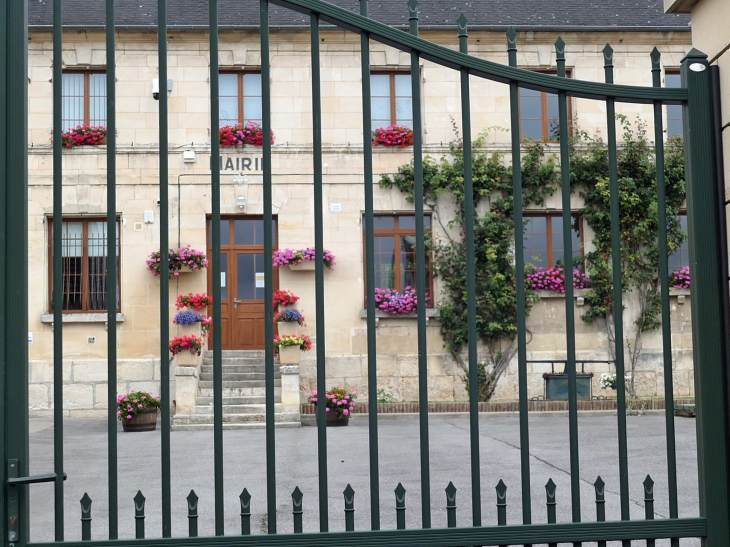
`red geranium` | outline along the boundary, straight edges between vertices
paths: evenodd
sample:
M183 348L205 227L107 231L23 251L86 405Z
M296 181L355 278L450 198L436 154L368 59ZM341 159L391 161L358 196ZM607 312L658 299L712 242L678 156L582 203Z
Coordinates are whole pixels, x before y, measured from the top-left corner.
M375 146L382 145L388 147L399 147L401 148L413 145L413 131L411 128L404 126L393 125L383 128L379 128L373 131L372 144Z

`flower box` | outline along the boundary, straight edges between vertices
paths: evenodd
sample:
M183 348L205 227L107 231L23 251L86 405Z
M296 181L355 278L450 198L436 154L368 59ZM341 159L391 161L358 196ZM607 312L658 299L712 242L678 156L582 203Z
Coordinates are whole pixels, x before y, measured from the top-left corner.
M289 264L288 267L291 271L314 271L316 267L315 262L310 261L306 261L298 264Z
M200 356L190 351L182 351L176 355L177 363L178 366L192 366L197 367L199 363Z
M202 322L197 322L191 325L178 325L178 336L186 336L193 335L199 339L202 335Z
M300 346L294 345L292 346L286 346L279 348L279 360L282 365L292 365L300 363L300 355L301 351Z
M277 322L278 335L283 336L290 335L294 336L298 334L298 323L294 322Z

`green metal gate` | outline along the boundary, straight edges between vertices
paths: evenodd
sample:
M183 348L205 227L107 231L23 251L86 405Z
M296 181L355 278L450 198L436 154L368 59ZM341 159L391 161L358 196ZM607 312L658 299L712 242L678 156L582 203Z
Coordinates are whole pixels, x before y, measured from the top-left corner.
M266 306L266 467L268 535L250 535L251 499L245 490L241 497L241 536L224 536L221 339L214 337L215 538L197 538L197 497L189 496L189 537L171 537L170 409L162 405L162 539L144 539L144 496L135 497L136 539L118 539L116 384L116 317L113 309L108 315L108 429L109 545L248 545L337 546L415 545L466 547L473 545L519 545L593 542L645 540L651 546L654 539L700 537L707 547L730 546L728 490L728 441L725 330L720 238L721 208L716 190L710 73L705 55L693 49L682 62L682 88L660 88L659 52L652 54L654 88L613 85L612 49L605 48L605 84L565 78L565 42L556 42L557 77L517 69L516 32L507 32L508 67L467 55L467 22L463 14L458 20L459 52L418 38L418 1L408 1L410 34L369 19L367 0L360 0L360 15L319 0L260 0L264 135L271 130L269 43L269 4L275 4L311 17L313 141L316 265L317 388L325 391L325 320L323 262L323 205L319 28L324 22L361 35L365 221L368 301L367 317L369 405L370 530L354 530L354 491L345 490L345 532L329 532L325 406L319 405L318 449L320 534L302 534L301 492L294 491L294 534L277 528L277 486L275 467L273 319L271 307ZM660 229L662 319L664 347L667 451L670 519L654 519L652 480L645 481L645 518L630 518L623 352L617 351L619 453L621 521L605 522L603 481L596 481L597 519L581 513L575 352L574 309L566 305L572 523L555 523L555 489L548 482L547 523L533 524L531 500L527 387L524 270L523 253L516 252L522 525L506 525L506 485L497 485L498 523L482 521L476 366L470 368L470 403L472 513L470 526L456 527L456 489L447 487L447 528L435 527L431 520L428 407L420 404L421 528L405 530L405 489L399 484L392 507L380 508L374 279L373 169L370 136L370 85L369 46L371 39L410 53L412 61L416 217L423 217L423 159L419 60L425 59L460 72L465 173L464 193L472 195L470 76L510 85L514 188L514 225L518 238L523 226L518 92L521 87L559 95L564 250L571 257L568 96L605 102L608 126L616 340L622 340L620 243L615 102L654 104L659 214L660 226L666 226L663 151L662 105L684 104L690 250L693 280L692 321L697 403L700 517L679 519L672 403L672 373L666 229ZM75 515L64 515L62 360L61 306L54 306L55 431L54 473L29 478L27 306L28 281L27 60L27 8L25 0L8 0L0 9L0 115L3 125L0 135L0 327L2 442L0 533L5 545L27 545L29 534L28 485L38 482L55 482L55 539L63 542L65 530L79 525ZM61 294L61 104L62 0L53 1L54 162L54 280L56 294ZM168 360L168 210L167 96L159 93L161 245L161 357ZM107 65L108 115L108 233L115 232L115 69L112 61ZM477 363L473 201L465 200L468 269L469 363ZM219 126L218 43L218 0L210 0L211 127ZM272 185L271 142L263 140L265 250L272 251ZM220 172L214 168L211 183L213 210L213 277L220 273ZM418 306L419 399L427 401L426 309ZM423 222L416 222L418 301L425 302L425 238ZM166 0L159 0L159 79L167 81ZM114 1L107 0L107 59L115 59ZM83 540L91 539L90 498L82 499L81 526ZM397 511L397 530L379 530L382 511ZM220 289L214 289L214 332L220 332ZM108 301L115 302L116 266L109 268ZM272 299L272 263L266 261L266 299ZM162 366L162 398L169 400L169 370ZM212 166L219 165L219 142L212 137ZM107 544L107 541L66 541L70 545ZM571 302L574 288L568 275L565 297ZM108 256L115 256L115 238L109 238Z

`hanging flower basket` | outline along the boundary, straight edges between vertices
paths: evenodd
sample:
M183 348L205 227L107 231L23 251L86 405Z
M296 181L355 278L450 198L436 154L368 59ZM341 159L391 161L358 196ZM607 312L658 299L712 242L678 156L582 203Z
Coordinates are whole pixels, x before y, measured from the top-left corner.
M260 124L250 121L245 124L228 125L221 127L219 133L220 145L223 147L243 147L247 145L259 146L263 146L263 130ZM274 144L274 134L271 130L271 144Z

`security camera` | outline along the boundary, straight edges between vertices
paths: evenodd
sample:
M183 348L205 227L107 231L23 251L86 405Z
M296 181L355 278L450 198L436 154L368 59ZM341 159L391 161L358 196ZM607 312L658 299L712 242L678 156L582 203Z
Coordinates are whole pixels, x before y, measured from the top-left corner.
M160 199L157 199L156 202L157 205L159 206L161 202Z
M160 89L159 88L159 79L156 78L152 80L152 95L154 100L159 100ZM169 96L172 90L173 84L172 79L167 79L167 95Z

